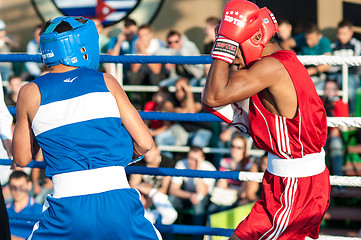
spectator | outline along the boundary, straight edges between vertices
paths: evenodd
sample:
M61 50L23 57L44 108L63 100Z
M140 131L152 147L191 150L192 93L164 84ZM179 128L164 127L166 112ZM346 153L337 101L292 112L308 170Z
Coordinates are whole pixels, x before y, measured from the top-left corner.
M123 28L122 26L122 31L116 36L110 39L108 46L108 53L115 56L119 55L130 54L134 51L136 39L137 39L138 29L136 22L134 20L127 18L125 21Z
M151 223L173 224L177 218L178 214L174 207L169 201L167 196L159 192L153 191L152 186L148 183L142 182L137 188L141 195L141 200L143 205L145 209L145 216ZM150 208L154 206L154 209Z
M253 202L259 200L262 193L262 186L260 183L253 181L247 181L246 184L246 193L247 199L245 199L249 202ZM260 172L264 173L266 171L267 165L267 160L268 154L266 151L265 154L260 158L255 158L251 167L249 170L251 172Z
M5 149L8 158L12 158L12 133L11 129L12 117L6 107L4 100L2 88L2 81L0 81L0 89L1 87L0 96L0 138L2 142L3 148ZM0 181L0 239L6 240L10 240L10 234L8 217L5 205L2 186L5 183L2 181ZM5 176L1 172L1 177Z
M9 178L9 185L11 194L13 201L7 204L7 211L10 218L21 218L25 219L30 217L30 215L32 219L40 219L42 211L42 206L35 202L34 198L29 195L32 185L29 176L25 172L21 171L14 171ZM27 238L30 234L31 230L15 226L10 225L10 229L12 237L14 236L18 239L23 239Z
M126 77L130 85L153 85L158 86L160 81L166 78L166 72L163 68L161 64L145 64L135 63L131 64L130 71L128 71ZM150 25L146 24L139 27L137 40L135 42L135 47L132 53L142 55L154 55L158 52L160 48L164 47L164 43L160 40L155 38ZM147 97L145 93L138 93L134 92L132 95L133 104L140 105L136 108L141 109L141 106L144 102Z
M215 38L215 33L214 29L217 24L221 22L221 20L217 17L211 16L206 19L206 24L204 30L204 31L206 35L207 43L204 45L203 54L211 54L211 51L213 47Z
M9 83L7 87L7 92L5 95L5 102L6 106L11 107L15 107L16 105L18 94L20 90L20 89L24 84L25 82L18 76L11 76L9 79Z
M239 181L223 179L219 179L217 183L211 198L211 204L208 209L212 213L224 210L228 208L233 207L237 205L238 201L243 200L248 200L246 185ZM248 171L252 168L253 163L247 153L248 148L247 145L247 139L244 135L236 134L232 139L230 147L230 157L224 158L221 160L219 170L222 171ZM254 201L254 196L257 191L252 194L251 200Z
M10 53L13 48L17 48L20 46L17 41L14 40L11 36L7 35L6 29L6 25L4 21L0 19L0 54L6 54ZM2 81L6 81L7 82L9 77L12 75L12 63L8 62L0 62L0 72Z
M12 133L15 121L15 117L14 119L6 108L11 106L14 107L16 106L16 102L14 103L11 99L9 91L8 90L4 97L2 90L0 96L1 100L0 101L1 105L0 124L0 138L3 144L2 145L5 150L1 149L1 152L6 153L6 155L1 154L2 158L12 158ZM3 186L1 190L6 203L11 197L10 191L7 183L10 175L11 175L12 171L8 166L0 166L0 181ZM13 82L12 78L11 76L10 82L6 89L12 91L13 88L16 93L18 78ZM25 172L30 174L31 168L24 168L16 167L16 169L25 171ZM18 99L14 97L15 102Z
M128 77L130 83L136 85L148 84L153 85L158 85L160 81L164 79L166 76L160 64L142 64L139 63L131 65L131 72L129 72ZM135 45L134 54L147 55L155 55L161 48L165 46L161 40L154 38L154 35L150 25L146 24L139 27L137 40L135 41Z
M275 37L277 41L284 50L293 50L287 44L287 40L291 39L292 35L292 25L287 19L283 18L278 18L277 21L278 21L279 31L276 35Z
M130 186L137 188L137 186L143 182L147 183L154 189L153 191L163 194L167 195L171 179L171 176L154 176L148 175L132 174L130 177ZM152 149L145 154L144 159L132 165L135 166L143 166L156 168L160 167L165 168L174 168L175 162L171 159L161 154L159 149L155 144Z
M206 19L206 24L204 30L204 31L206 35L207 43L204 45L203 54L211 54L211 51L213 47L215 38L215 33L214 29L217 24L221 22L221 20L217 17L215 17L211 16ZM205 64L204 67L204 71L205 71L204 75L205 77L201 79L200 86L204 86L206 78L205 80L205 78L207 75L209 71L211 64Z
M296 48L300 50L299 54L304 55L331 55L331 43L329 39L323 36L320 30L317 25L313 23L310 23L305 26L305 32L297 35L289 39L286 44L291 48ZM311 66L305 66L314 83L317 90L323 90L326 77L325 72L329 70L331 66L327 65L315 65Z
M194 212L193 214L192 223L194 225L204 225L205 220L204 218L207 206L209 202L209 196L213 189L215 181L215 179L178 177L173 177L171 181L169 192L172 196L173 204L178 209L192 208ZM176 163L175 168L178 169L206 170L211 171L216 171L215 167L209 162L205 160L205 155L200 147L192 147L189 151L186 159L180 160Z
M171 179L171 176L152 176L148 175L132 174L130 177L130 186L135 188L139 190L141 194L141 199L146 212L145 213L145 217L153 223L172 224L174 223L178 216L178 214L169 200L168 191ZM171 159L165 156L160 154L159 148L155 145L153 145L153 148L144 155L144 159L134 164L136 166L143 166L157 168L159 167L164 168L174 168L175 162ZM169 234L162 234L164 239L171 239L173 235ZM155 209L151 209L152 206Z
M137 33L138 35L138 27L135 21L132 19L127 18L124 22L124 26L122 27L122 31L116 36L112 37L109 41L108 46L108 50L107 50L109 55L117 56L120 55L130 54L134 53L136 39L138 38ZM126 79L127 74L130 70L130 64L123 64L123 72L124 80L126 84L129 84L129 82L127 78Z
M338 56L346 57L351 56L361 56L361 41L353 37L353 25L351 21L347 20L343 20L338 24L337 31L337 41L331 45L333 55ZM348 69L348 89L349 111L353 115L355 112L356 90L360 85L359 84L360 66L350 66ZM341 66L332 66L329 72L331 73L330 76L332 78L336 78L337 82L342 89L343 87L342 74L342 70Z
M173 145L182 146L186 145L204 147L208 145L212 136L211 126L209 122L183 122L176 123L169 127L168 129L157 136L156 141L158 145ZM177 80L175 85L176 91L172 99L174 107L174 111L180 113L198 113L203 110L202 106L200 102L200 94L194 95L191 90L191 87L187 78L182 77Z
M28 42L27 47L27 54L40 54L41 52L39 43L40 37L40 33L42 25L42 24L38 25L34 28L33 36L33 39ZM28 75L26 79L26 81L30 81L34 79L39 76L40 76L41 73L43 68L46 67L43 63L30 62L26 62L25 65L27 69L28 73Z
M103 33L103 29L104 27L101 20L99 19L92 19L95 24L96 27L99 35L99 47L100 53L102 53L106 54L108 50L109 37Z
M233 125L225 123L226 122L215 122L214 124L216 125L219 132L220 133L215 136L217 136L216 141L214 144L217 148L229 148L233 135L239 131ZM213 156L213 162L214 166L218 169L220 165L220 161L222 160L226 153L220 152L219 153L215 153Z
M340 176L344 174L342 174L342 169L344 158L343 141L341 136L340 129L336 127L328 127L328 132L326 146L326 150L331 160L331 174ZM348 117L348 105L341 100L338 95L339 88L337 82L332 80L327 80L325 86L323 100L327 116L330 117Z
M144 109L144 111L149 111L168 112L172 112L174 109L173 103L168 99L170 99L170 95L169 91L167 87L160 87L158 91L153 95L152 100L146 103ZM156 139L158 135L167 130L172 123L170 121L156 120L146 120L145 122L150 129L152 136Z
M9 78L9 82L8 84L6 93L4 97L5 103L7 107L16 107L16 104L18 96L20 89L24 84L25 83L21 78L21 77L16 76L12 76ZM15 117L13 118L12 131L15 124L16 118Z
M101 20L96 18L94 19L92 19L95 24L96 27L99 35L99 49L101 54L107 54L108 52L108 45L110 40L108 36L103 33L103 29L104 27ZM105 64L107 63L103 64L100 64L99 69L100 71L109 72L109 64Z
M159 83L160 86L173 86L179 77L183 77L188 78L192 86L196 86L199 85L199 80L203 77L204 69L203 65L198 65L176 64L166 64L165 67L168 72L169 70L169 78L164 80ZM160 55L171 55L190 56L199 55L200 52L194 43L189 40L185 35L182 36L179 32L174 30L170 30L167 35L167 41L168 47L160 49L158 53Z

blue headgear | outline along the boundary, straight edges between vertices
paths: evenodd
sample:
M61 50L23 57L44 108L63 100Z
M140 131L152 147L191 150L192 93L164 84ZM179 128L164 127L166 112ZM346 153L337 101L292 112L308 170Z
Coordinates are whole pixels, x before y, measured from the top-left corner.
M56 17L41 35L40 38L40 47L41 49L43 62L48 66L52 66L60 64L77 67L85 67L90 69L94 69L98 68L100 55L99 50L99 36L94 21L80 17L66 17ZM74 29L60 33L54 32L54 29L62 22L67 22ZM87 22L81 23L75 19L83 19Z

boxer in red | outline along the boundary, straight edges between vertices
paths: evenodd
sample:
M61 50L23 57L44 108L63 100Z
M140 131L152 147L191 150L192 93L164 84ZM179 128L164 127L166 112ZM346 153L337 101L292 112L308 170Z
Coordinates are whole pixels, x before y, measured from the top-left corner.
M320 225L324 214L328 207L330 198L330 191L329 172L325 165L325 154L323 148L325 144L327 131L327 123L325 110L307 71L297 58L296 54L292 51L282 50L273 37L278 30L277 22L273 14L266 8L259 9L256 5L245 0L231 0L225 6L220 26L216 30L217 37L212 52L213 61L203 93L203 103L207 110L239 128L242 131L250 134L256 146L268 152L267 167L262 183L263 191L261 199L255 203L249 216L241 222L229 240L277 239L286 240L295 239L318 238ZM249 112L244 111L240 106L239 102L249 98Z

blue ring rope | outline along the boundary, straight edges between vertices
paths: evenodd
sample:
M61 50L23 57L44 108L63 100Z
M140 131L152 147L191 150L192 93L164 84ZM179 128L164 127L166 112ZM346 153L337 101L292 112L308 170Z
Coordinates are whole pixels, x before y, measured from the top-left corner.
M45 169L46 165L45 166L45 162L41 161L43 162L36 161L32 161L25 167L32 168L38 168ZM10 166L12 162L12 160L6 159L0 159L0 165L5 165L6 167L6 165Z
M210 113L178 113L158 112L147 112L139 111L139 113L142 119L147 120L159 120L178 121L182 121L201 122L221 122L222 120L214 115Z
M181 121L200 122L221 122L222 120L214 115L210 113L182 113L160 112L149 112L139 111L139 113L142 119L147 120L158 120L177 121ZM16 113L16 107L8 107L10 114L15 115Z
M176 224L169 225L157 224L153 224L160 232L165 233L177 234L196 235L204 235L221 236L230 237L234 231L234 229L219 228L215 228L203 226L182 225ZM32 229L35 223L41 219L36 219L30 215L22 215L22 218L16 217L9 217L9 223L12 225L16 225L20 227L23 227Z
M203 226L180 225L175 224L169 225L158 224L154 224L154 225L160 232L167 233L179 234L196 235L203 235L222 236L229 237L233 234L234 230L235 229L215 228Z
M127 64L134 63L162 63L185 64L209 64L213 61L210 55L194 56L173 56L155 55L151 56L133 55L129 55L113 56L104 54L100 54L100 63L129 63ZM0 54L0 62L42 62L41 55L42 54L13 53L9 54Z
M125 169L127 174L140 174L149 175L172 176L179 176L197 178L205 178L224 179L228 179L239 180L239 172L235 171L213 171L197 170L185 169L163 168L154 168L135 166L127 166ZM25 167L34 168L45 168L45 162L32 161ZM10 165L12 161L7 159L0 159L0 165Z
M218 228L214 228L205 226L182 225L176 224L168 225L160 224L153 224L160 232L165 233L179 234L196 235L202 235L223 236L230 237L235 229ZM35 217L32 215L22 214L21 216L9 215L9 220L11 224L17 225L21 227L27 227L32 228L34 224L40 220L41 215Z

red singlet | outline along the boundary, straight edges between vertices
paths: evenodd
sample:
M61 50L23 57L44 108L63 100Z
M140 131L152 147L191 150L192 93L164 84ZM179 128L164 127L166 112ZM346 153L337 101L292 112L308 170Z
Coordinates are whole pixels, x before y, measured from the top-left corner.
M281 50L269 56L278 59L284 66L292 79L297 95L298 105L297 116L291 119L275 115L265 109L257 95L252 96L250 103L249 118L250 133L256 146L261 149L265 150L278 161L273 170L285 173L292 173L287 176L273 173L267 170L264 175L262 183L263 190L261 200L257 201L248 217L240 223L234 233L242 240L265 239L275 239L288 240L303 239L307 236L317 239L321 221L328 207L330 198L330 186L328 169L324 166L323 147L326 141L327 127L326 114L321 100L317 94L313 83L307 71L297 58L294 52ZM307 175L313 168L313 163L317 162L322 170L314 174ZM291 161L296 162L300 170L292 168L292 164L283 164ZM270 164L268 161L268 169ZM294 172L296 176L292 176Z

